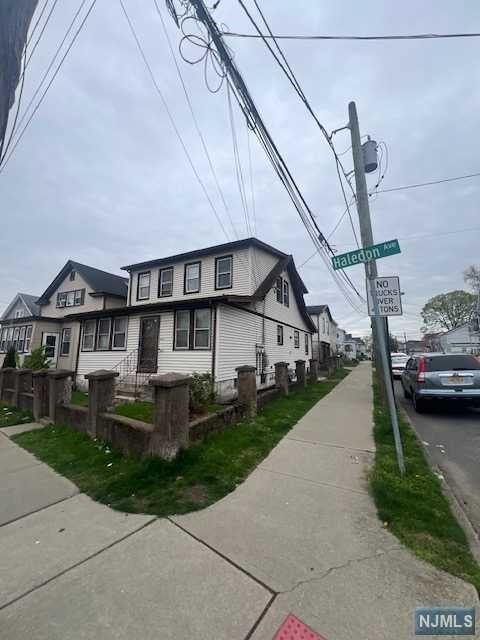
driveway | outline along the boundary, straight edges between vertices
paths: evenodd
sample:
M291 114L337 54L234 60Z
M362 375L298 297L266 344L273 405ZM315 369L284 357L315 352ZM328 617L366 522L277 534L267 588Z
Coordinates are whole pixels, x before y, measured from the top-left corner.
M432 408L431 412L424 414L418 414L414 411L411 401L404 398L400 382L396 381L395 385L397 398L400 404L405 410L421 439L427 446L433 461L445 476L450 486L461 503L477 533L480 534L480 410L449 407Z

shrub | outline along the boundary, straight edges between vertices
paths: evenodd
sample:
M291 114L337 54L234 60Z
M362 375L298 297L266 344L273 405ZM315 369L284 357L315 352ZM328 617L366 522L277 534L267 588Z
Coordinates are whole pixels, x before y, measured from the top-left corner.
M209 403L213 402L214 396L213 380L210 373L204 373L202 374L194 372L192 375L192 381L190 387L190 410L193 412L200 412L205 411Z
M30 355L25 357L23 365L25 369L26 368L37 370L49 368L50 364L50 359L46 355L44 346L40 346L32 351Z
M14 346L10 346L5 356L3 363L3 368L11 367L12 368L16 368L17 364L17 352Z

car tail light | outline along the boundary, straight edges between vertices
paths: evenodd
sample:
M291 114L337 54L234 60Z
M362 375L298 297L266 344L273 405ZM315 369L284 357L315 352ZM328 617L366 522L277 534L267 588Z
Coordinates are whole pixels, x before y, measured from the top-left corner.
M420 383L424 383L425 381L425 377L426 367L425 358L420 358L418 367L417 376L417 382Z

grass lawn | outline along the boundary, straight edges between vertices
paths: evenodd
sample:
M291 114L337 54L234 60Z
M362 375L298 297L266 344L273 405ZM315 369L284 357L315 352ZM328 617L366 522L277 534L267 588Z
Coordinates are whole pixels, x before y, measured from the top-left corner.
M83 406L88 406L88 394L84 392L77 390L73 390L72 392L71 403L76 405Z
M135 401L137 402L120 404L115 407L115 412L119 415L149 423L153 423L154 406L153 402L147 401ZM208 405L204 414L211 413L220 410L223 406L219 404L213 403Z
M6 427L29 422L33 422L33 415L30 411L24 410L19 409L15 407L12 407L0 401L0 428Z
M51 426L39 431L26 433L15 437L15 441L75 483L81 490L97 500L120 510L153 514L160 516L183 513L202 508L216 501L235 489L265 457L278 442L307 411L349 373L340 369L334 378L292 392L289 397L276 399L262 409L254 420L245 420L220 433L210 435L202 442L182 451L174 461L168 462L154 457L145 459L124 456L104 443L93 441L85 435L64 426Z
M441 482L431 469L422 448L410 426L400 413L399 418L407 472L404 478L400 476L397 465L393 436L388 411L380 404L378 387L374 383L374 435L376 446L375 464L370 477L370 485L376 504L379 517L398 538L419 557L435 566L471 583L480 591L480 570L471 553L463 530L452 513L447 499L442 492Z

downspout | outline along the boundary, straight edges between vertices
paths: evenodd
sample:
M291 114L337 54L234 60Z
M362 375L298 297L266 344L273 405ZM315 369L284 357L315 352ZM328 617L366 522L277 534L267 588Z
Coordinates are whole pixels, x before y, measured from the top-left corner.
M73 382L75 389L76 387L77 375L78 370L79 356L81 339L82 327L82 322L78 320L78 335L77 348L75 364L74 373L74 378Z
M129 272L129 276L128 293L128 306L131 306L131 299L132 281L132 275L130 270Z
M216 367L217 341L217 324L218 304L215 303L213 313L213 330L212 353L212 358L211 369L212 381L215 386Z

